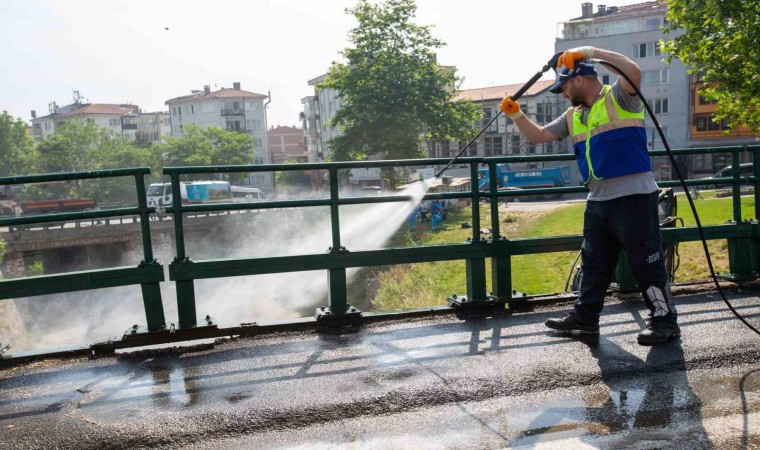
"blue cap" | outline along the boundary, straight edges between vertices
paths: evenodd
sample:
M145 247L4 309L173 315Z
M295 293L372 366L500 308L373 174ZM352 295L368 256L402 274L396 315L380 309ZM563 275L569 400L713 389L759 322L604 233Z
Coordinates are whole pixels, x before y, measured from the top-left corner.
M597 73L593 65L582 62L576 62L576 67L574 71L563 66L556 71L559 77L559 78L549 89L550 93L558 94L562 93L562 85L570 79L579 76L585 76L590 75L597 76Z

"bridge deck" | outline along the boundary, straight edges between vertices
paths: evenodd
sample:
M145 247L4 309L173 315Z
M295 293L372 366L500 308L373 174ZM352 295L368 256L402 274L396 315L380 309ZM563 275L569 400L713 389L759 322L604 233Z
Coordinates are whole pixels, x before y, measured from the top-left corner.
M567 311L567 305L486 318L463 320L450 316L369 324L355 335L317 335L313 333L287 333L219 343L182 352L146 351L110 357L37 362L0 370L0 447L87 448L135 447L250 448L328 448L350 444L354 448L375 448L632 447L660 448L678 444L691 448L731 448L760 446L760 339L732 318L717 295L712 293L677 297L684 337L659 347L638 346L635 335L643 325L643 302L610 299L604 313L600 337L579 339L556 335L542 326L545 319ZM760 302L755 293L732 293L736 307L754 323L760 325Z

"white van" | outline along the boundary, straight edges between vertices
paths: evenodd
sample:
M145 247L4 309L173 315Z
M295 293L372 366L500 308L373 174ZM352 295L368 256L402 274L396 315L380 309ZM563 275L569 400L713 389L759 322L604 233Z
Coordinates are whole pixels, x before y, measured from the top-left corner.
M164 208L172 205L173 198L172 195L172 188L171 183L154 183L149 185L146 195L148 206L153 206L157 208Z
M180 192L182 204L219 202L232 202L233 198L229 182L223 181L193 181L193 182L180 182ZM167 207L172 206L173 199L173 195L171 183L154 183L149 185L146 195L148 206L154 206L160 210Z
M256 201L260 201L265 199L265 195L261 190L257 188L237 186L231 186L232 197L234 202Z

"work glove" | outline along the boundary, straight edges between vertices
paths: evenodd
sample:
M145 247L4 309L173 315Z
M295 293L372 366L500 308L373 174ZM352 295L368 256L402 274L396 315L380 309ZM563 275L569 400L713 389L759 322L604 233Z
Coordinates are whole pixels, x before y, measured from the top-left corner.
M567 50L559 57L557 64L557 69L563 66L571 70L575 69L575 61L581 60L594 57L594 47L588 46L583 46Z
M514 120L522 116L523 114L518 103L513 100L511 96L506 96L502 101L500 105L500 110L506 114L509 117Z

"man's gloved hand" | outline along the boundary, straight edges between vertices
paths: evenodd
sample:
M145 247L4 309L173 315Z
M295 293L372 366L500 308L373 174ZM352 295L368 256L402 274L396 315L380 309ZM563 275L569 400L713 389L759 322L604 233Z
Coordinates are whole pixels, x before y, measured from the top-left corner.
M588 46L583 46L567 50L558 58L557 69L563 66L571 70L575 68L575 63L577 60L581 60L594 57L594 47Z
M506 96L502 101L500 105L500 110L512 119L516 119L523 115L523 114L518 103L513 100L511 96Z

